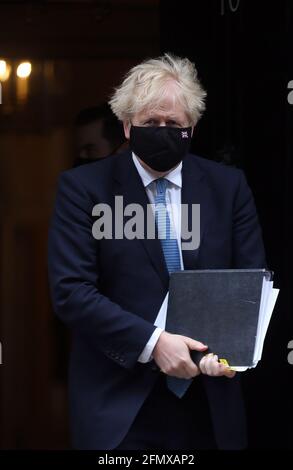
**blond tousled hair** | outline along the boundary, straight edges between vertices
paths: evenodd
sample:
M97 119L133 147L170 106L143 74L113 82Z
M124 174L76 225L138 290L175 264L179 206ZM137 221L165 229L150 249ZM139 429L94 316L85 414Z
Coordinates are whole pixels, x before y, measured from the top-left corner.
M195 125L201 116L205 108L205 101L206 93L201 84L198 78L195 66L188 58L181 58L167 53L162 56L154 59L146 60L130 69L120 86L116 88L109 102L113 112L122 121L130 121L133 115L145 109L151 110L158 109L164 98L169 83L172 82L174 90L174 100L180 102L184 108L191 125Z

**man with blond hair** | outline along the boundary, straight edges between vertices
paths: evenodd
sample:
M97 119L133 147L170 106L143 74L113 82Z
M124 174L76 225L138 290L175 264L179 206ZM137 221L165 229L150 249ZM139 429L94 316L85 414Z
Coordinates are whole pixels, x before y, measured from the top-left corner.
M261 268L265 266L263 243L253 198L242 171L212 162L189 153L191 137L204 110L205 91L199 81L195 67L188 59L166 54L159 58L147 60L132 68L112 96L109 103L114 113L123 123L125 135L129 142L130 150L100 162L63 172L60 178L55 210L49 235L49 273L53 303L56 313L72 329L72 347L70 363L70 409L73 447L80 449L237 449L246 447L245 418L239 376L220 363L216 355L204 354L208 347L192 338L165 332L166 315L161 307L168 289L170 272L183 269L198 269ZM200 233L198 246L192 249L183 249L181 206L200 205ZM139 205L144 216L135 220L132 237L122 226L129 226L131 213ZM111 216L96 228L95 221L101 207L105 214L110 207ZM204 353L197 365L191 357L192 350ZM150 213L155 226L155 237L149 237ZM113 229L110 236L103 236L103 230L108 223ZM165 220L164 237L159 233ZM138 223L144 225L136 232ZM161 209L166 209L162 220Z

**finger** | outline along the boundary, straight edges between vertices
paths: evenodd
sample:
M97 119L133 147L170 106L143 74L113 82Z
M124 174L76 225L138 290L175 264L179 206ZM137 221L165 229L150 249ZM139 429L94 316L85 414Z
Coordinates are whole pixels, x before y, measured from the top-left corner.
M226 370L223 371L223 375L227 377L227 378L231 378L235 377L236 373L237 372L232 370L226 366Z
M233 378L236 374L236 371L231 370L230 367L225 364L220 363L219 365L220 367L220 375L225 376L229 378Z
M215 360L215 356L213 354L209 354L206 359L206 367L207 375L208 375L212 376L217 375L218 370L217 365L218 364Z
M205 356L203 356L199 362L199 367L201 371L201 372L205 374Z
M185 373L191 378L196 376L200 374L200 371L197 365L191 360L187 362L185 366Z
M209 363L209 369L208 369L211 376L219 376L223 375L223 370L221 366L221 363L218 362L218 356L216 355L214 355L211 359Z
M174 376L178 378L189 379L191 379L195 377L200 374L200 371L197 366L195 366L192 362L190 366L186 364L184 367L185 368L176 369L175 368L173 372L167 372L168 375Z
M208 347L208 346L198 341L188 337L184 336L183 337L183 338L188 347L193 350L203 351L209 348Z
M206 364L207 360L207 357L210 355L206 355L200 360L199 365L200 369L203 374L207 374Z
M222 368L222 364L218 362L218 356L216 355L209 355L209 357L207 359L206 369L209 376L222 376L224 373L225 369Z
M236 372L232 370L227 366L223 364L218 362L218 356L211 353L209 353L202 358L199 364L201 372L207 375L212 376L225 376L229 378L233 378L235 376Z

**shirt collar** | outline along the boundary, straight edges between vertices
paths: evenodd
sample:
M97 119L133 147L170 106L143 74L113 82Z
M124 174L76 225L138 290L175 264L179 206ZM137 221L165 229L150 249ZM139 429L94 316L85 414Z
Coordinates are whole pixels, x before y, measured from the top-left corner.
M132 155L133 161L140 176L142 180L144 187L146 187L156 180L157 178L153 175L146 169L142 166L138 159L136 155L132 152ZM180 162L180 164L174 169L167 174L164 178L176 186L181 188L182 186L182 162Z

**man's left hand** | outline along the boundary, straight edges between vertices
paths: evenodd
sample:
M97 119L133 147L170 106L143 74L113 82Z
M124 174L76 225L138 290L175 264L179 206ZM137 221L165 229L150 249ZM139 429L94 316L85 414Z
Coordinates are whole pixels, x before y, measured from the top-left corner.
M236 374L236 372L230 369L228 366L218 362L218 356L211 353L206 355L201 359L199 363L199 367L202 373L206 375L217 377L218 376L225 376L229 378L233 378Z

